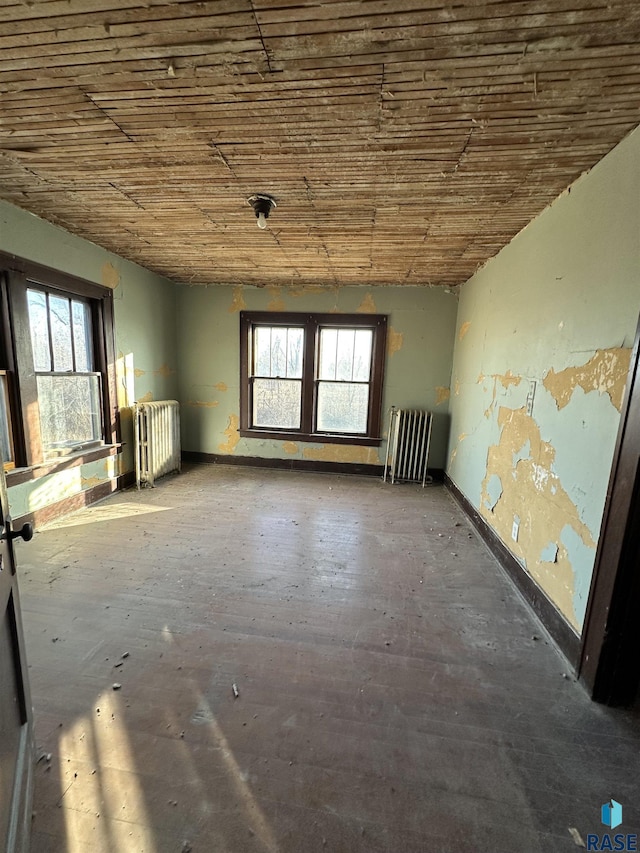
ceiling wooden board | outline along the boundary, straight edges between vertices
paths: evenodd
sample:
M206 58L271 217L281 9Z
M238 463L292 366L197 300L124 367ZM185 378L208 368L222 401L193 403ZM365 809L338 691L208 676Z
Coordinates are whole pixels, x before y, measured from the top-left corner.
M640 7L636 0L537 0L445 3L440 0L382 0L323 2L284 0L146 0L9 0L0 7L0 197L175 280L197 284L311 285L456 285L465 281L564 189L640 123ZM270 193L278 202L265 231L259 230L247 198L255 193Z

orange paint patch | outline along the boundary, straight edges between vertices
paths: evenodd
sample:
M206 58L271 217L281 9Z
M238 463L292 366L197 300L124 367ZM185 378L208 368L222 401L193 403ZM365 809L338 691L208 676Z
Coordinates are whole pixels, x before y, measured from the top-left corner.
M154 371L154 375L156 375L167 378L177 372L166 364L162 364L158 369Z
M189 399L188 404L189 406L199 408L211 408L219 406L219 401L202 401L198 400L194 401Z
M403 348L403 333L394 331L393 327L389 327L387 334L387 353L390 357Z
M297 454L299 449L299 445L295 442L289 441L285 441L282 445L284 452L288 454L293 455Z
M141 397L138 398L137 402L139 403L143 403L152 402L153 400L153 395L151 391L148 391L146 394Z
M227 442L218 445L220 452L230 454L234 453L237 446L240 440L240 436L238 431L239 427L239 417L236 413L229 416L229 423L224 433L227 437Z
M436 397L435 406L440 405L445 402L450 398L450 388L442 386L436 386Z
M493 383L492 400L488 407L484 413L485 418L489 418L495 409L497 401L497 386L499 382L506 390L511 386L519 386L522 380L522 377L513 375L509 369L505 374L492 374ZM481 377L484 379L488 377Z
M371 293L367 293L363 299L360 305L357 309L357 313L368 313L375 314L377 310L373 297Z
M379 464L379 459L378 452L375 448L352 445L324 445L318 448L305 448L303 451L303 458L318 461L326 461L357 464L369 464L374 465Z
M104 482L104 479L98 476L93 476L89 477L81 477L81 489L89 489L100 484L100 483Z
M146 375L146 371L142 369L138 368L134 368L134 376L136 377L140 377Z
M270 286L266 288L270 295L270 300L267 306L267 311L276 311L281 312L286 310L286 305L282 296L282 288L277 286Z
M458 336L459 342L463 339L469 330L471 326L471 321L466 321L461 325Z
M221 381L217 383L214 387L217 390L221 392L225 392L229 389L226 383Z
M228 310L228 313L237 313L246 309L246 304L243 297L243 290L242 286L237 286L233 288L233 296L231 304Z
M578 511L553 469L555 450L551 444L542 440L539 428L524 408L516 410L500 407L498 414L498 424L501 429L499 443L490 447L488 452L486 474L482 487L480 512L512 552L523 561L525 567L574 627L579 628L573 604L574 588L574 572L566 548L561 545L562 530L569 525L586 546L595 550L596 544L588 528L580 518ZM490 479L498 477L503 491L491 509ZM542 558L550 542L559 545L555 562L550 562ZM518 516L521 520L517 542L512 541L511 534L514 516ZM525 447L529 447L529 454L525 459L520 455Z
M631 353L631 348L611 348L604 350L598 350L590 360L582 366L565 369L556 373L552 368L543 379L544 386L554 398L559 411L567 405L577 387L581 387L585 394L596 391L600 394L607 394L616 409L620 412L629 368Z
M109 262L105 262L101 268L101 281L102 285L111 289L115 289L120 284L121 278L119 271Z

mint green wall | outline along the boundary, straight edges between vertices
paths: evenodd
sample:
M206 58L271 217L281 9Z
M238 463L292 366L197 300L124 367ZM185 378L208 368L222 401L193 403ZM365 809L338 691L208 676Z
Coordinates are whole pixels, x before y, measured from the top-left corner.
M119 403L122 407L122 418L124 450L115 460L103 460L23 484L8 490L12 513L16 517L77 493L133 469L131 416L129 408L136 399L164 399L177 397L175 318L176 304L175 287L173 283L12 205L0 201L0 250L111 288L114 292L115 328Z
M448 395L457 303L456 296L440 288L360 288L354 287L323 289L198 287L180 286L178 290L178 341L184 449L210 453L273 458L294 458L372 464L384 462L385 445L379 448L240 438L237 433L239 410L239 310L279 310L309 312L380 313L389 315L388 352L385 371L384 407L386 432L389 406L427 408L435 413L430 466L444 467L449 424Z
M582 626L620 413L621 399L640 306L640 129L635 131L560 197L465 285L461 289L453 365L451 408L452 423L448 467L450 477L513 552L577 631ZM536 384L532 413L527 415L526 398L533 380ZM514 517L520 518L518 541L511 539Z

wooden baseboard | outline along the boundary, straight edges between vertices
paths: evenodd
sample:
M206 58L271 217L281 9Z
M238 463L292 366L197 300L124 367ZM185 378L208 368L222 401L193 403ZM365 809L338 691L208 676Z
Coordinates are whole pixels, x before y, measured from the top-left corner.
M384 472L384 466L359 463L344 463L325 461L298 459L287 459L241 456L207 453L195 451L182 451L182 459L184 463L233 465L264 468L273 468L285 470L296 470L323 473L352 474L382 477ZM437 482L442 482L445 472L441 469L429 469L429 473Z
M580 650L580 637L574 630L524 568L512 554L495 532L446 473L443 481L455 500L471 521L488 548L539 619L549 634L573 667L577 666Z
M195 451L182 451L182 461L190 463L218 464L289 470L361 474L381 477L383 473L383 466L358 463L351 464L299 459L286 459L206 453Z
M118 476L117 481L117 490L124 490L132 487L136 485L136 475L134 471L130 471Z

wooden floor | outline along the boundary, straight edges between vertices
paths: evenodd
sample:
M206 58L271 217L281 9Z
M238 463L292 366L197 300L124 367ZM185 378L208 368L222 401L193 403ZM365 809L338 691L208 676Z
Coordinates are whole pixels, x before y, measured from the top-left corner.
M443 487L392 486L372 479L205 465L161 481L155 489L121 494L39 532L31 543L18 545L22 601L38 746L32 853L166 853L251 853L484 853L546 853L575 850L577 837L601 832L600 805L612 796L624 806L624 832L638 831L639 716L591 704L563 661Z

